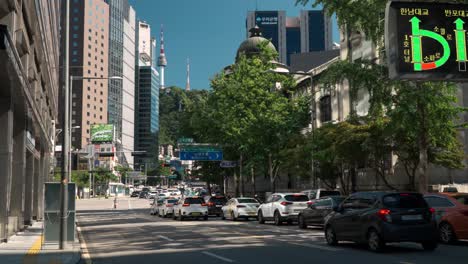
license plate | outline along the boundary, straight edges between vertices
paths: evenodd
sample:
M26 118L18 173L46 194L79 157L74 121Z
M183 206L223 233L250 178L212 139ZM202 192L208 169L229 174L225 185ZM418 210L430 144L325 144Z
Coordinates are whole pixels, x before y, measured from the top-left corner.
M410 220L420 220L424 219L422 217L422 215L404 215L400 218L405 221Z
M222 205L216 205L216 207L222 207Z
M294 212L301 212L303 210L301 209L294 209Z
M195 212L190 215L198 216L202 214L198 212L197 212Z
M248 212L248 215L256 215L256 213L254 212Z

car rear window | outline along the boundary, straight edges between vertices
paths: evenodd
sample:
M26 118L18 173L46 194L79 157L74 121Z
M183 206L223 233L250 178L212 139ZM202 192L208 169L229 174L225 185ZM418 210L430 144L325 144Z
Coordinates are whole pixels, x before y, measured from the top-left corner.
M383 203L386 207L393 208L424 208L428 207L427 204L421 194L413 193L396 193L398 194L393 194L387 195L383 197Z
M185 201L185 203L192 204L203 204L204 202L205 201L201 198L186 198Z
M454 205L453 203L446 198L443 197L429 196L424 198L430 207L444 207L442 208L449 207L453 207Z
M171 203L172 204L177 202L179 200L174 200L176 199L172 200L167 200L167 203Z
M242 203L240 204L247 203L258 203L258 201L254 199L248 199L245 198L241 199L237 199L238 203Z
M210 198L210 201L216 203L226 203L227 201L228 200L224 197L214 197Z
M321 197L330 196L337 196L341 195L339 191L320 191L320 199Z
M303 194L299 195L287 195L284 197L286 201L296 202L300 202L309 201L309 199L306 195L302 195Z

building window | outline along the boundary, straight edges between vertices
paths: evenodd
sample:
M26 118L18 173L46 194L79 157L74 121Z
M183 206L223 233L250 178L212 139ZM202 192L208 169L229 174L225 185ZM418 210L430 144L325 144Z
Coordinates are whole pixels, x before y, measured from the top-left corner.
M89 129L88 130L87 128L86 133L89 134Z
M73 17L73 21L75 22L78 22L78 17Z
M90 125L90 123L91 122L87 121L87 125Z
M87 95L87 99L90 99L90 95Z
M332 96L328 95L323 97L320 99L320 120L323 124L323 122L327 122L332 120L331 97Z
M90 113L88 111L87 114L88 118L90 115Z
M77 47L78 45L79 44L75 41L73 41L73 44L72 42L73 47Z
M77 55L78 53L78 51L77 50L73 50L72 53L72 55Z
M78 30L79 28L79 26L78 25L74 25L73 28L73 30Z
M78 34L74 33L73 36L73 38L77 39L78 38Z
M102 120L103 119L101 114L100 116L100 120Z
M73 13L78 13L79 12L78 8L73 8Z
M88 74L91 74L91 70L88 70Z
M87 104L87 108L91 107L90 106L90 104Z
M73 58L72 61L73 62L78 62L77 58Z

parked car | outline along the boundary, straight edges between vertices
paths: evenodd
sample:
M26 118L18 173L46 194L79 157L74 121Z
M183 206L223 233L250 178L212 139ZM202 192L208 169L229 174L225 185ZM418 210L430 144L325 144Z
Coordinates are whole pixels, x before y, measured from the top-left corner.
M139 198L142 199L146 199L148 195L148 192L142 191L141 193L140 191Z
M359 243L366 243L371 251L380 252L385 248L386 243L393 242L412 242L421 243L425 250L431 251L436 249L438 240L438 234L434 214L434 209L429 207L424 199L422 194L410 192L361 192L353 194L342 202L343 203L325 218L325 236L326 240L329 245L336 245L340 241L353 241Z
M158 207L158 214L159 216L164 218L170 215L173 215L174 211L174 207L175 205L178 201L179 200L172 197L170 197L168 198L163 200L163 203L159 206Z
M154 199L158 197L158 193L156 192L149 192L147 197L149 198L147 199Z
M323 226L325 222L325 217L329 214L341 204L346 198L346 196L330 196L322 198L316 200L315 203L311 204L306 208L301 211L298 216L298 222L299 228L303 229L308 228L306 227L310 225L317 226Z
M203 199L203 198L196 196L188 197L181 200L175 204L174 210L173 219L177 219L177 218L181 221L187 218L198 218L196 219L202 218L207 221L208 217L208 212L207 205Z
M248 218L257 218L257 210L260 204L256 199L252 198L246 198L243 197L239 198L233 198L228 201L221 209L222 213L222 219L230 219L234 221L240 218L244 218L248 220Z
M308 196L311 201L313 202L317 199L319 199L323 197L334 196L339 196L341 195L340 191L335 190L317 189L313 189L311 190L307 190L300 192Z
M130 197L139 197L140 191L133 191Z
M296 220L299 213L300 212L307 207L310 203L309 199L306 195L301 193L297 194L291 193L274 193L267 199L266 203L261 204L258 210L258 220L260 224L264 223L268 220L273 220L276 225L280 225L286 221L289 223Z
M205 199L208 209L208 214L211 215L221 216L222 212L222 208L227 202L227 198L223 196L206 196Z
M441 242L446 243L451 243L455 242L459 239L468 239L468 194L450 193L443 194L442 192L437 194L428 194L424 196L427 203L436 211L435 215L439 230L439 237Z
M159 200L155 200L155 201L152 205L150 210L150 214L153 215L157 215L159 212L159 208L163 203L165 199L157 199Z

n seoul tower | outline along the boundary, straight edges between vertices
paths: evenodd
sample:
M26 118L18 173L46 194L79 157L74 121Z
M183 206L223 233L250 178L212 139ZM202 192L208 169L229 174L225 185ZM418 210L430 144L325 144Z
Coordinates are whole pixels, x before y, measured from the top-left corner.
M160 68L160 89L164 89L165 87L165 68L167 65L167 60L165 55L164 46L164 38L163 25L161 25L160 42L161 44L160 48L160 52L158 60L158 65Z

